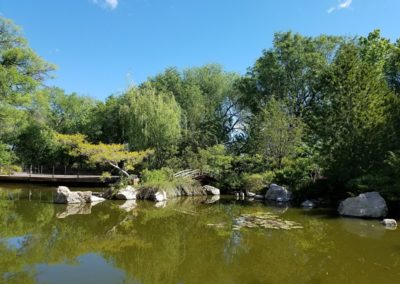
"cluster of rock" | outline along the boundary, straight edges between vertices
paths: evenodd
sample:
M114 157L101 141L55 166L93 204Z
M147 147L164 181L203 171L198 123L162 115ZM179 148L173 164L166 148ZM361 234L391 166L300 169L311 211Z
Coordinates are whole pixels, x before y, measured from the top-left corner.
M340 203L338 209L339 214L343 216L355 217L364 218L382 218L386 216L388 212L388 208L386 203L382 196L377 192L368 192L357 195L359 196L347 198ZM397 224L396 220L392 219L383 219L382 224L388 229L397 229Z
M243 192L235 192L236 197L239 198L243 198L243 199L247 196L248 198L261 199L282 203L289 202L292 198L292 193L284 187L276 184L271 184L265 195L261 195L250 192L245 193Z
M56 194L53 199L54 203L63 204L74 204L95 203L100 202L105 200L104 198L93 195L91 191L70 191L67 187L63 186L59 186L57 189Z
M53 199L54 203L63 204L80 204L101 202L107 199L124 200L131 200L142 199L151 200L157 202L164 202L169 198L171 198L184 195L184 196L203 195L220 196L220 191L219 189L208 185L204 186L199 189L190 189L182 186L179 190L173 191L168 195L166 191L156 189L148 188L140 191L129 185L115 192L109 190L100 196L95 195L90 191L70 191L66 186L59 186Z

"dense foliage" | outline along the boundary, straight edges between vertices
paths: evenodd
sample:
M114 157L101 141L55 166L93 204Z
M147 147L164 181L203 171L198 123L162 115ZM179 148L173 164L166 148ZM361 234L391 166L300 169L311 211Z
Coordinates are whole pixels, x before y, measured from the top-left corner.
M170 68L119 95L112 95L103 102L75 94L67 94L59 88L44 86L43 82L54 68L30 49L18 30L8 19L0 18L0 167L15 165L71 166L86 157L87 164L107 164L121 171L123 161L128 162L130 153L139 155L140 166L126 169L138 173L143 170L143 177L149 181L168 180L171 173L188 168L204 170L215 184L226 191L241 190L261 192L271 182L281 183L304 195L319 193L333 198L347 192L357 193L368 190L378 190L388 197L398 198L400 191L400 52L400 40L394 43L382 37L377 29L365 37L346 37L328 36L308 37L288 32L275 34L272 48L265 50L244 76L224 71L218 64L182 70ZM68 137L83 138L73 147L80 150L79 154L58 145Z

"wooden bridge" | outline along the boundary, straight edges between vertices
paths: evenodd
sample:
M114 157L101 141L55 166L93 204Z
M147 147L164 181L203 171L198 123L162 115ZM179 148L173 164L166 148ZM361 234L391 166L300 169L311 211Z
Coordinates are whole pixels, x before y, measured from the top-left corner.
M119 178L119 176L113 176L109 178L105 179L101 176L97 175L63 175L41 174L17 173L9 175L0 175L0 182L30 183L54 184L61 185L84 186L103 186L109 183L116 182Z
M178 172L174 174L174 177L189 177L197 180L203 184L207 184L212 180L214 180L212 176L206 171L198 169L187 169Z

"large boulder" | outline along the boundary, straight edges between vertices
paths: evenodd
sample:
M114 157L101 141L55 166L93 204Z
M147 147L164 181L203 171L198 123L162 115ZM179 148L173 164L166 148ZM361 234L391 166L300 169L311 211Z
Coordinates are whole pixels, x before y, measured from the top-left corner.
M119 200L135 200L137 194L136 189L129 185L124 188L119 190L115 195L115 198Z
M203 185L204 190L206 191L207 195L220 195L220 191L219 189L209 185L205 185L204 187Z
M92 192L91 191L81 192L70 191L68 187L63 186L59 186L57 189L55 196L53 197L53 201L54 203L63 204L73 204L86 203L90 203L91 201Z
M291 192L289 191L285 188L276 184L271 184L267 192L266 191L265 199L280 202L287 202L291 200Z
M378 192L368 192L359 195L356 197L352 197L348 198L341 202L338 208L338 211L340 215L355 217L361 217L380 218L386 216L388 209L385 201Z

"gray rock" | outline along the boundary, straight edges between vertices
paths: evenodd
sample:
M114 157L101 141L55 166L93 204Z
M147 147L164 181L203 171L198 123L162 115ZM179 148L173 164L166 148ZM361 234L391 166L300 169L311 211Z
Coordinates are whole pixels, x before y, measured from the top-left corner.
M203 189L206 191L207 195L220 195L220 190L217 188L207 185L206 185L202 187L204 188Z
M287 202L291 200L291 192L289 191L285 188L281 186L275 184L271 184L265 196L265 199L280 202Z
M257 199L265 199L265 196L261 195L255 195L254 198Z
M57 189L55 196L53 197L53 201L54 203L63 204L73 204L86 203L90 203L92 194L91 191L81 192L70 191L68 187L63 186L59 186Z
M313 201L307 200L303 202L302 201L301 206L304 208L313 208L315 207L315 203Z
M119 200L135 200L136 198L136 190L131 186L129 185L124 188L119 190L115 195L115 198Z
M396 220L392 219L383 219L383 221L381 222L387 229L391 229L393 230L397 228L397 224Z
M247 192L247 196L250 197L254 197L257 195L255 193L251 192Z
M363 217L380 218L386 216L388 209L385 201L378 192L368 192L359 195L356 197L352 197L348 198L341 202L338 208L338 211L340 215L356 217Z

